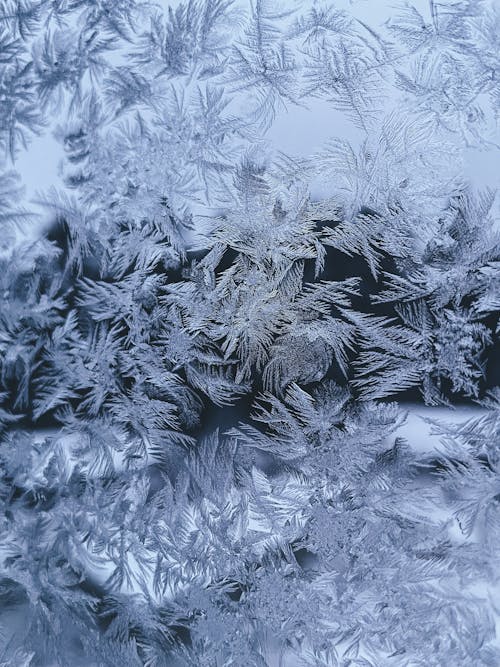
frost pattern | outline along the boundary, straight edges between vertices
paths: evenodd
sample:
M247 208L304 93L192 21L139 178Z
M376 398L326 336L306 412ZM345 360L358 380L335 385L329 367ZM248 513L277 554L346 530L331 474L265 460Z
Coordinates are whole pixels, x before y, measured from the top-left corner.
M500 334L500 242L497 192L467 177L467 160L498 154L500 15L495 3L482 0L407 2L393 9L385 22L367 20L362 3L189 0L170 5L139 0L3 0L0 9L0 509L0 666L177 667L495 666L500 664L495 598L499 583L500 397L495 376ZM431 424L441 443L438 451L419 451L398 434L406 418L403 401L415 397L433 407L474 399L483 411L467 421ZM287 114L313 112L326 107L332 135L304 156L273 149L272 132ZM30 147L52 135L61 149L60 179L28 199L22 192Z

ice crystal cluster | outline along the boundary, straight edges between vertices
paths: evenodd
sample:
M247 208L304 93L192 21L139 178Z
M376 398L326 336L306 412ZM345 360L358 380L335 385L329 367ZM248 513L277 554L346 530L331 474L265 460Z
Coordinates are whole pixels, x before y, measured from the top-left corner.
M500 80L500 7L494 0L412 0L388 7L385 2L292 0L0 0L0 667L493 667L500 665L500 643L496 629L500 600L500 395L498 387L500 284L500 229L495 181L498 168ZM431 425L436 446L419 447L401 435L410 401L455 417ZM457 419L455 405L480 404L471 418ZM50 177L50 158L60 151L59 172Z

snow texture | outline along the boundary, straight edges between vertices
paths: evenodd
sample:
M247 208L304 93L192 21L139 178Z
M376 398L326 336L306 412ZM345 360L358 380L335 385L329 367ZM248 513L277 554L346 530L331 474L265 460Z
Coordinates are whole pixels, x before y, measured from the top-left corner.
M0 667L497 667L500 663L500 323L500 231L498 194L500 8L495 0L410 0L393 5L363 0L182 0L1 0L0 15Z

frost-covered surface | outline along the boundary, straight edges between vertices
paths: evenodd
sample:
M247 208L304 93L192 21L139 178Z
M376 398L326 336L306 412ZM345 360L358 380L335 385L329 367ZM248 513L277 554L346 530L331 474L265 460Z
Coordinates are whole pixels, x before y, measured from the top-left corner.
M0 9L0 295L0 665L35 667L203 667L437 667L499 664L500 400L498 385L500 255L497 187L500 12L495 1L429 0L395 6L364 1L190 0L172 3L135 0L3 0Z

